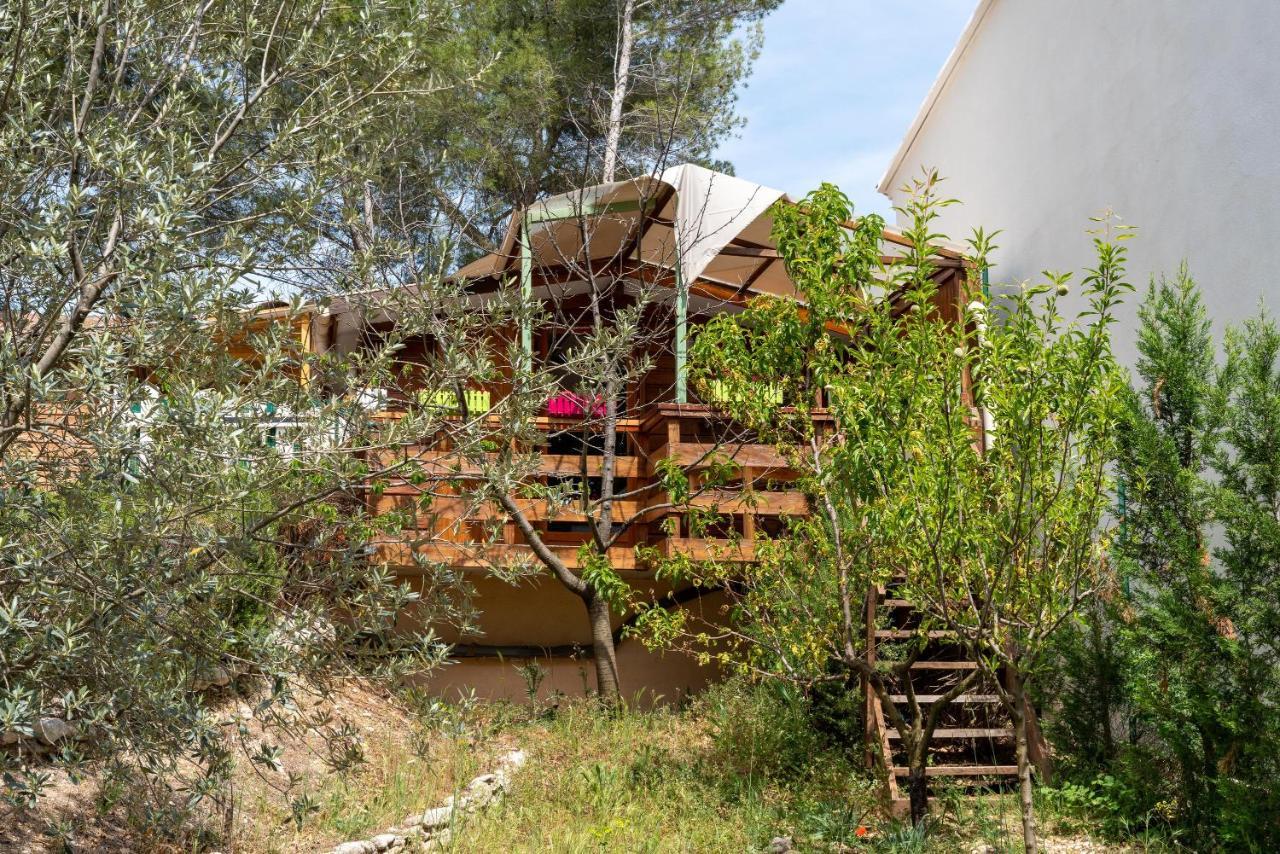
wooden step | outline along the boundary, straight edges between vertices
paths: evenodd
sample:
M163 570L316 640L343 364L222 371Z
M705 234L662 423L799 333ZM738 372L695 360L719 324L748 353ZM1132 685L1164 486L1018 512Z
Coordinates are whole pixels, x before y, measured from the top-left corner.
M1001 702L997 694L961 694L951 702L958 704L968 703L977 704L993 704ZM916 700L922 704L929 704L939 701L944 695L940 694L916 694ZM905 703L909 701L906 694L894 694L889 697L893 703Z
M916 670L973 670L978 668L977 663L972 661L917 661L911 665L911 669Z
M909 639L918 637L923 633L913 630L902 630L880 629L874 632L875 638L882 639ZM926 633L929 638L950 638L955 636L954 632L943 630L933 630Z
M914 606L909 600L893 598L887 598L882 600L880 604L886 608L913 608Z
M1014 737L1014 733L1012 729L998 728L939 728L934 731L933 739L957 739ZM885 733L890 740L899 740L898 729L889 727Z
M926 777L964 777L987 776L1008 776L1017 774L1017 765L964 765L962 766L930 766L926 768ZM909 769L902 766L894 766L893 771L895 776L904 777L909 775Z

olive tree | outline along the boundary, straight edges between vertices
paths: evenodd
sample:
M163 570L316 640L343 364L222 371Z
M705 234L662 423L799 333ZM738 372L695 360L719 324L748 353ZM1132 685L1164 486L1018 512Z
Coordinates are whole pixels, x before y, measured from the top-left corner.
M383 523L365 517L363 486L371 473L360 451L429 427L414 422L387 429L358 404L358 390L393 369L395 342L352 361L314 355L307 346L308 316L296 303L258 310L265 284L289 285L317 256L314 215L347 186L348 145L407 99L425 96L457 76L422 47L449 12L446 5L373 1L355 9L323 2L280 3L34 2L19 0L0 6L0 422L0 725L6 744L0 759L9 796L29 801L44 782L40 752L69 767L104 758L110 772L169 772L184 753L204 771L194 793L214 792L232 754L201 692L247 670L265 676L273 691L260 714L281 725L291 718L276 713L298 688L322 690L334 674L428 666L440 653L430 638L386 631L414 598L371 565L366 543ZM254 758L271 765L273 749L261 747Z

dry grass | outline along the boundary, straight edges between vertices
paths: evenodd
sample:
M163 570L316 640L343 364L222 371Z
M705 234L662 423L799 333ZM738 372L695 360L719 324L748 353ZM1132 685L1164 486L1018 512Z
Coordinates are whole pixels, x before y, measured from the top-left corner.
M91 852L221 851L236 854L326 851L340 841L369 837L399 823L408 814L435 806L477 774L490 769L499 754L518 745L529 754L508 798L458 826L449 850L461 854L500 852L748 852L765 850L773 836L789 836L804 852L1018 851L1020 832L1016 804L1010 796L940 797L931 831L922 835L879 814L874 784L859 766L818 740L795 707L759 691L729 685L716 688L689 709L608 714L591 701L577 701L536 709L497 704L461 710L421 701L405 705L355 685L332 700L331 710L351 723L363 760L340 772L331 767L324 740L313 737L282 741L284 772L255 773L247 762L237 769L229 808L183 817L175 804L133 792L105 812L95 811L96 784L92 778L77 787L62 779L37 814L0 813L0 851L62 851L65 840ZM1111 845L1088 839L1089 820L1047 811L1041 816L1052 850L1104 852L1169 850L1157 842ZM304 794L310 806L298 817L291 804ZM298 779L292 791L283 792L286 771ZM250 723L249 743L263 733ZM173 811L156 813L157 803Z
M27 854L72 850L108 854L143 851L159 854L212 850L228 852L314 852L355 837L371 835L401 821L407 814L433 806L453 791L456 781L467 782L500 746L500 739L483 746L439 732L394 698L359 684L347 685L331 699L306 703L310 712L325 711L335 716L331 728L349 727L340 743L351 746L361 758L344 770L336 770L331 740L316 733L288 736L266 732L244 698L228 697L217 713L241 721L244 735L235 738L251 751L264 743L281 748L279 770L270 770L240 757L227 796L220 805L204 801L191 810L183 802L181 780L170 780L175 788L105 787L99 774L91 772L78 782L59 772L50 772L50 785L34 811L0 805L0 851Z

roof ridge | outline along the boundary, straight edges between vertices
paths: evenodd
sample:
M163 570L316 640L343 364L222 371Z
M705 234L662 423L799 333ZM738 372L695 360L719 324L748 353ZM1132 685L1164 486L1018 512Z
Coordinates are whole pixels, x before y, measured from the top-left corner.
M949 82L956 67L965 54L995 0L980 0L965 28L932 85L877 186L877 191L887 197L907 155L920 133L934 106Z

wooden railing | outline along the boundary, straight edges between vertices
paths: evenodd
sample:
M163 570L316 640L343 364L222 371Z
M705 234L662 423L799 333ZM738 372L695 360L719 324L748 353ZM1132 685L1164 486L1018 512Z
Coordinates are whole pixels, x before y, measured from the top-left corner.
M631 529L608 554L614 569L639 575L651 570L636 557L636 546L647 546L663 557L682 555L695 559L750 563L755 557L754 539L758 521L806 514L805 494L787 486L787 463L773 447L747 441L715 442L703 435L720 416L713 408L701 405L654 405L628 419L622 438L623 452L612 460L615 477L626 480L627 497L613 501L612 517ZM490 501L478 500L466 486L466 478L481 478L484 464L500 462L497 453L476 460L423 444L410 444L370 455L379 469L392 469L392 475L368 497L374 513L404 512L410 521L403 533L378 544L378 560L406 573L414 573L415 557L464 569L535 561L532 550L504 509ZM578 547L590 537L582 527L595 517L595 506L577 501L552 506L546 499L519 498L518 507L568 567L578 569ZM695 476L716 461L728 461L740 468L740 482L732 487L705 488L678 505L659 485L660 467L665 459L673 461ZM599 478L604 470L604 458L598 453L534 454L534 476L540 479ZM716 511L723 519L718 536L690 537L687 524L663 525L671 516L683 517L691 509ZM543 428L564 430L563 424L548 424Z

